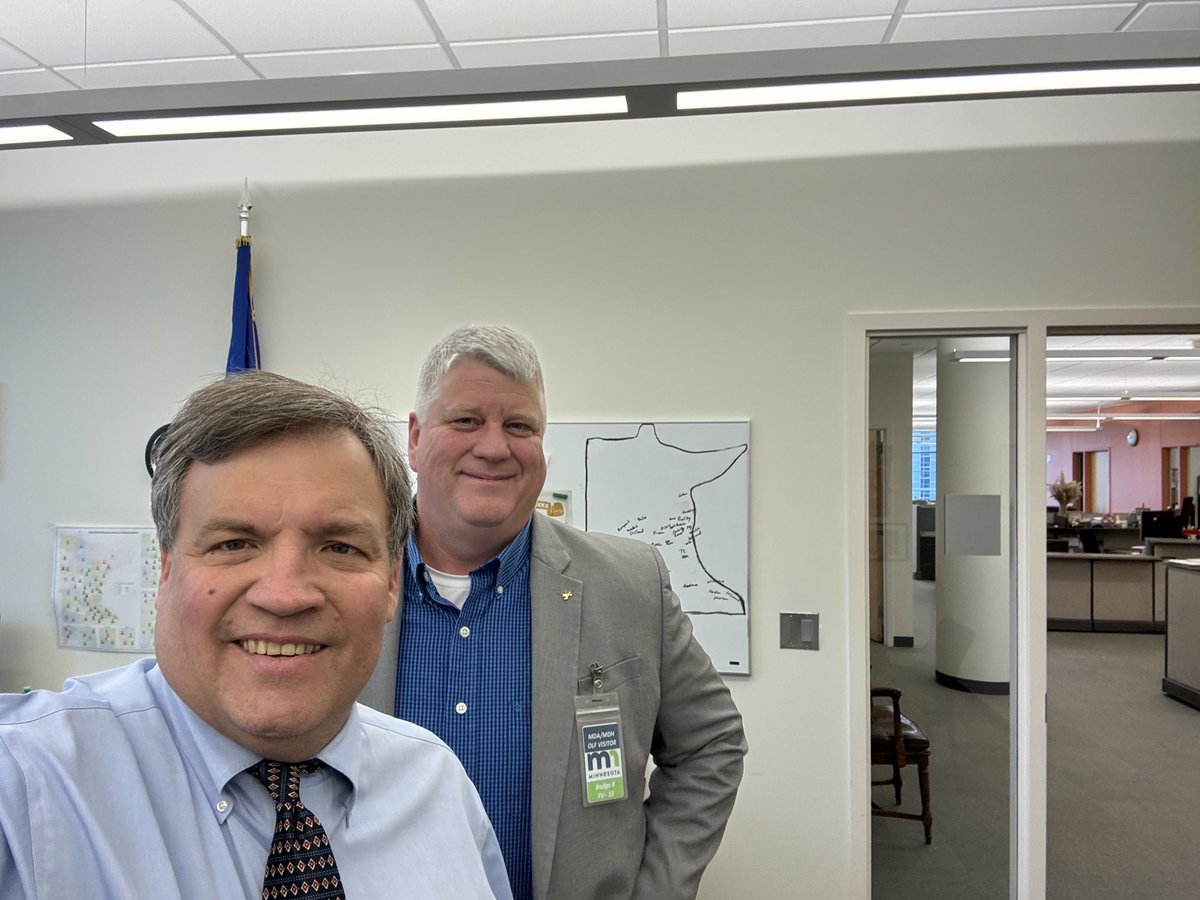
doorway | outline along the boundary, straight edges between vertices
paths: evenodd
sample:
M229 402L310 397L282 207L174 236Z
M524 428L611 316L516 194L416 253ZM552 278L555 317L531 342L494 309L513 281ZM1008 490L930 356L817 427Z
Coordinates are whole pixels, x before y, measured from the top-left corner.
M871 470L868 507L885 521L869 533L882 535L882 556L903 555L908 578L905 592L885 577L880 590L889 627L887 639L870 647L870 686L899 689L902 711L930 741L932 843L925 846L920 825L897 818L872 815L872 897L891 900L936 896L969 896L976 900L1004 900L1010 896L1010 864L1012 705L1007 685L1015 675L1015 542L1016 400L1015 334L926 332L911 334L871 334L868 361L870 459L882 461L883 475ZM937 449L935 502L914 506L911 450L917 434L926 445L932 431ZM934 577L914 579L917 542L913 533L919 512L934 513ZM925 392L914 386L899 418L877 401L895 383L898 367L907 364L909 385L928 384ZM915 769L904 772L899 811L920 812ZM895 498L887 484L899 478L908 492L904 505L880 503L880 497ZM882 809L895 807L891 786L876 786L871 801Z
M1047 636L1047 769L1046 896L1058 898L1114 896L1132 899L1189 896L1200 879L1200 865L1188 840L1174 823L1193 819L1197 793L1180 787L1192 783L1200 758L1200 715L1165 696L1161 689L1170 604L1162 589L1165 564L1154 559L1159 549L1143 538L1141 510L1165 511L1184 502L1190 460L1184 446L1200 440L1200 328L1181 326L1182 331L1151 326L1139 328L1050 328L1047 338L1047 481L1070 459L1069 473L1083 487L1083 501L1072 517L1075 540L1088 538L1107 574L1091 582L1092 609L1101 609L1103 587L1116 583L1124 568L1146 570L1148 577L1122 577L1134 603L1117 614L1095 615L1086 629L1054 618ZM1067 557L1048 573L1047 602L1059 608L1070 590L1065 569L1078 564ZM1167 621L1160 619L1166 599Z

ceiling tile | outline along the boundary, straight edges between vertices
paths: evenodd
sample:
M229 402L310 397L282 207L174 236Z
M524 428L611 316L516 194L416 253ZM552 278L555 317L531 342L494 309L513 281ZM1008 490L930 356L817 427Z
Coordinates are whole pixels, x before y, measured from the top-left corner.
M891 16L897 6L897 0L740 0L736 4L725 0L668 0L668 23L671 29L682 28L763 23L797 22L821 19L845 19L869 16Z
M69 90L74 86L48 69L37 69L24 71L0 72L0 96Z
M452 67L442 47L435 45L375 48L356 50L261 54L247 54L246 60L268 78L313 77L318 76L440 70Z
M82 0L42 0L38 2L5 2L2 20L3 38L43 64L55 66L105 62L203 56L227 53L227 48L174 2L147 3L142 0L109 0L87 3Z
M631 34L578 36L572 37L452 44L452 50L462 66L469 68L582 62L653 57L659 56L658 32L641 32Z
M1133 20L1126 30L1133 31L1200 29L1200 0L1189 0L1189 2L1150 2Z
M37 67L37 61L0 41L0 70L25 69Z
M293 0L188 0L190 7L238 51L242 53L310 49L345 48L433 43L436 39L414 0L341 0L337 3L299 3Z
M671 56L735 52L746 52L880 43L891 18L877 17L848 20L830 20L817 23L745 26L729 28L712 28L671 31L669 39Z
M61 66L57 71L81 87L89 89L127 87L144 85L177 84L246 80L257 77L244 63L232 56L218 58L158 61L151 63L119 63L85 67Z
M1042 34L1077 34L1113 32L1136 6L1133 2L1078 6L1063 6L939 14L906 14L892 35L893 42L929 41L1030 36Z
M459 41L583 34L610 34L620 32L656 30L658 26L657 0L606 0L594 3L564 2L560 0L424 0L448 41Z

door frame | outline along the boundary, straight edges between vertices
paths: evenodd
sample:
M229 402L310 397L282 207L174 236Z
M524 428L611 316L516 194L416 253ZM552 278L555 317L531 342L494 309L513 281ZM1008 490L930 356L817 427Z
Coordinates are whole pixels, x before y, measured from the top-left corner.
M848 625L850 768L850 871L856 875L847 896L869 900L871 893L869 706L869 633L867 619L867 566L869 449L867 445L869 334L887 331L941 333L993 331L1017 335L1015 410L1014 585L1010 736L1010 897L1014 900L1044 900L1046 888L1046 709L1045 406L1045 350L1047 329L1093 328L1132 332L1197 324L1200 319L1193 307L1133 308L1124 307L1041 310L954 310L889 313L855 312L846 313L846 382L845 447L860 449L851 453L847 493L847 595Z
M1010 630L1010 898L1038 898L1044 894L1045 766L1045 519L1031 515L1031 509L1044 510L1044 483L1039 473L1036 483L1036 501L1032 501L1029 458L1044 459L1045 331L1009 312L956 313L852 314L847 318L849 364L848 446L865 446L870 338L887 333L948 336L957 334L1009 336L1015 341L1016 355L1011 370L1016 441L1013 454L1012 528ZM852 772L852 855L866 871L866 897L870 897L870 852L869 681L869 643L866 623L853 621L855 600L851 600L850 636ZM859 471L850 478L848 579L851 598L862 598L866 526L862 517L867 508L867 471ZM869 453L852 456L852 465L862 466ZM1035 620L1043 624L1039 635L1030 625ZM1038 723L1033 723L1035 706L1042 714ZM1034 598L1033 585L1040 585L1040 598ZM867 604L858 600L859 611Z

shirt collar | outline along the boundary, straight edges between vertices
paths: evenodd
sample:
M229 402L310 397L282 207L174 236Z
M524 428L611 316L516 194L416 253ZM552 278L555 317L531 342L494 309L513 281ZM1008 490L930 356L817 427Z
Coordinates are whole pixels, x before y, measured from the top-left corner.
M472 574L480 571L498 562L497 584L506 585L520 572L528 567L530 554L532 521L532 516L522 529L495 557L473 570ZM418 549L415 531L408 538L405 557L409 575L419 584L423 584L422 573L425 566Z
M197 715L170 687L156 665L146 674L150 689L161 705L185 762L196 774L205 792L214 803L232 779L260 760L260 756L217 731ZM362 761L364 737L360 728L358 707L355 703L342 730L316 755L320 760L347 779L351 788L348 806L353 806Z

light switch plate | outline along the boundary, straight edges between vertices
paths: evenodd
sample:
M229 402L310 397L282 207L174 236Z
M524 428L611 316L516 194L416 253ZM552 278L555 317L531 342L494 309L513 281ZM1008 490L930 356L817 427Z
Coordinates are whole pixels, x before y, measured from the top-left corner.
M813 613L780 612L780 647L785 649L819 650L819 614Z

